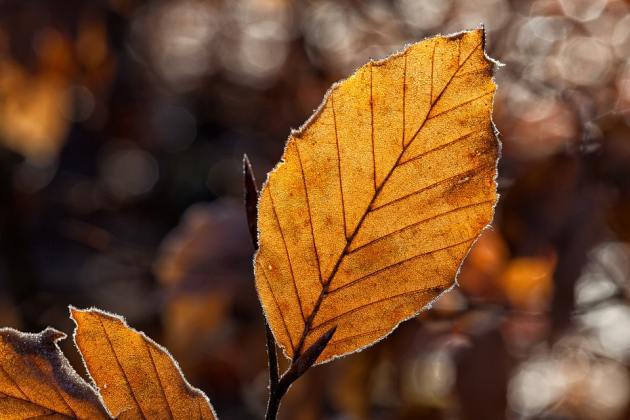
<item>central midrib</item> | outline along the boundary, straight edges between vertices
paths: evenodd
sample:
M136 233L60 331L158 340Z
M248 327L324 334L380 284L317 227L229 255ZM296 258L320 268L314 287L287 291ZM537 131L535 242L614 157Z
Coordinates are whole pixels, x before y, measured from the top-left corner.
M423 127L427 120L428 115L435 103L433 103L427 112L427 116L414 136L407 146L403 147L395 163L389 171L381 184L375 191L372 198L366 208L352 234L347 238L346 243L331 272L324 283L321 291L311 313L306 319L304 329L295 351L294 360L299 356L313 321L325 296L327 295L329 287L345 257L352 242L370 211L371 206L375 201L384 186L387 182L394 170L399 164L400 160L407 149L413 142L417 134Z
M396 161L374 193L352 234L346 239L346 243L331 272L324 283L322 289L314 306L310 314L306 319L303 331L299 341L295 349L293 357L293 363L297 360L300 355L306 339L311 329L313 321L318 312L323 300L328 293L329 287L345 257L348 255L348 250L352 242L357 234L370 211L372 206L394 171L399 165L402 157L406 151L413 143L429 119L429 115L435 105L441 98L455 76L474 53L483 43L483 41L473 49L463 62L459 64L457 69L449 79L441 91L429 107L423 121L415 132L406 146L404 145L399 154ZM431 93L433 90L433 72L435 45L431 65L432 66L431 79ZM407 80L403 80L404 87ZM403 102L403 110L405 105Z

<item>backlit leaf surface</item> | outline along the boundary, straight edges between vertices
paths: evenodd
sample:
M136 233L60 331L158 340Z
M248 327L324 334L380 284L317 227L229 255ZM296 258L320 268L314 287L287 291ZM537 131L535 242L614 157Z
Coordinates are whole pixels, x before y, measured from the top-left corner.
M436 37L417 43L382 61L368 63L349 78L333 86L312 118L299 130L290 134L282 160L270 175L260 194L258 223L260 248L255 258L256 286L266 315L276 338L290 358L300 354L330 327L338 326L334 337L317 361L321 362L362 348L388 335L400 322L413 316L453 284L461 263L483 228L491 221L497 196L495 179L499 146L491 119L493 95L496 87L492 79L494 63L484 55L484 31L480 29L447 37Z
M59 349L57 342L66 336L62 333L50 328L38 334L28 334L4 327L0 332L0 419L25 419L36 418L59 419L77 418L86 419L106 419L110 418L94 389L78 376Z
M145 335L127 326L123 319L95 309L83 310L72 308L71 315L77 326L74 338L90 374L96 384L109 411L115 416L122 419L214 419L215 415L209 401L203 393L188 384L177 364L167 351Z

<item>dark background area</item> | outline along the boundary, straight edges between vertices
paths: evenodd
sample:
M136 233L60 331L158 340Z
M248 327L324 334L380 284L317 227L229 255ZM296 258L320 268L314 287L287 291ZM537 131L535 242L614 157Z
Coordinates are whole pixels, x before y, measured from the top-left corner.
M498 89L493 116L504 145L498 186L502 195L493 225L478 241L462 269L458 288L416 319L406 322L384 341L360 353L313 369L292 388L281 409L281 419L630 419L630 2L618 0L373 0L369 1L211 0L142 1L138 0L0 0L0 324L34 332L50 325L71 334L67 306L97 307L126 316L128 322L171 350L191 383L205 390L222 419L260 418L264 409L267 377L262 315L254 287L249 237L241 197L241 156L248 153L260 183L279 158L290 129L299 127L318 105L328 87L371 58L381 58L427 36L473 28L485 23L488 53L505 64L496 74ZM79 372L85 373L68 339L63 348Z

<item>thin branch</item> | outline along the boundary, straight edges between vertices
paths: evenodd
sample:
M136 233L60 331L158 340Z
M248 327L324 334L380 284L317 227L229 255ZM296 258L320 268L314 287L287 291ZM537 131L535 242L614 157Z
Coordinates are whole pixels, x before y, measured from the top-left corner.
M258 250L257 225L257 213L258 191L254 175L251 164L247 155L243 154L243 171L244 199L248 226L252 242L255 250Z
M258 250L257 225L257 213L258 191L255 179L251 165L247 155L243 155L243 168L244 196L246 212L249 230L254 249ZM279 379L278 366L276 347L276 342L265 317L264 322L266 337L266 344L268 357L269 377L269 388L271 394L271 390L277 388Z
M270 328L268 324L265 319L266 343L267 347L269 371L269 386L270 390L277 387L279 379L278 366L276 347L275 339Z

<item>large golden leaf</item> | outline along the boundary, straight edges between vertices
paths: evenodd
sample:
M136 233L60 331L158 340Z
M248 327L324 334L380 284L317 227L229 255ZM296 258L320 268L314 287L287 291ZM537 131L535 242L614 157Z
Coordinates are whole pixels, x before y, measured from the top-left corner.
M113 415L121 419L214 419L215 415L209 401L203 393L188 384L175 361L168 352L142 333L132 329L120 318L95 309L83 310L71 308L71 315L77 326L74 337L89 372L99 389L106 406Z
M50 328L38 334L28 334L4 327L0 332L0 419L57 418L106 419L110 418L96 392L82 379L74 371L59 349L57 341L66 337L63 333Z
M495 177L499 146L491 119L494 84L492 77L494 63L484 55L484 31L480 29L447 37L436 37L417 43L382 61L368 63L349 78L333 86L312 118L299 130L290 134L282 160L270 175L260 194L258 223L260 248L255 258L256 286L267 318L276 338L290 358L299 355L329 328L337 326L335 335L318 359L319 363L364 347L388 335L400 322L413 316L452 285L462 261L484 227L490 222L497 197Z

